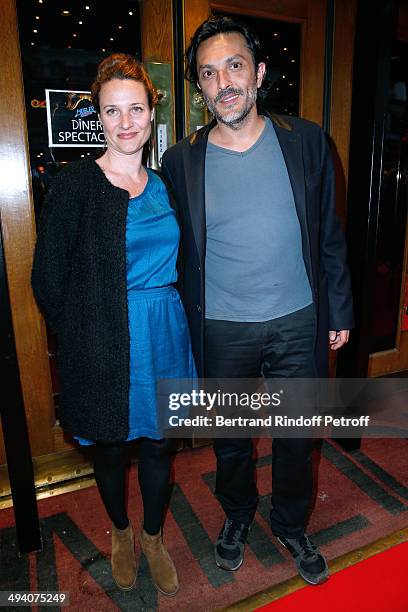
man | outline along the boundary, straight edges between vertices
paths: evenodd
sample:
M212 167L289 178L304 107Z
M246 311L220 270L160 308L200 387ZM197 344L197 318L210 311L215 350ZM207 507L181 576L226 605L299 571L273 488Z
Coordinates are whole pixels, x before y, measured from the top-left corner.
M261 62L259 41L245 26L228 18L216 17L206 21L197 29L187 52L187 78L197 85L214 117L213 122L165 152L162 168L173 188L179 204L184 247L183 300L189 321L198 372L214 378L294 377L309 378L327 375L328 342L334 351L346 343L353 320L349 278L345 261L345 242L335 214L333 169L325 137L320 127L305 120L260 114L255 103L265 75L265 64ZM318 584L328 577L325 558L304 533L311 505L313 484L311 458L313 443L311 439L275 439L273 446L273 491L270 517L272 532L294 557L300 575L309 583ZM214 445L217 461L216 494L227 517L215 546L215 559L218 567L236 571L243 562L244 546L258 500L254 476L253 448L251 439L216 439Z

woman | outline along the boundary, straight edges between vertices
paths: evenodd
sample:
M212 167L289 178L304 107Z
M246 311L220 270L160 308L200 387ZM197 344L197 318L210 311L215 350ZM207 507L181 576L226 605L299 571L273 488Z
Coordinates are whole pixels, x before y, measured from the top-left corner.
M60 423L83 444L95 444L95 477L103 502L112 521L112 575L121 589L132 589L136 579L134 537L125 506L125 472L128 442L139 438L138 474L144 509L144 521L140 536L141 547L147 559L155 587L165 595L175 595L178 589L177 572L162 542L161 527L169 490L170 442L163 439L157 424L155 382L160 378L196 376L185 314L174 284L177 278L176 265L179 237L179 229L163 183L157 175L142 165L142 150L150 135L156 92L145 70L133 57L114 53L101 62L92 90L93 102L102 123L106 140L106 152L97 160L86 160L71 164L54 179L42 214L35 253L32 283L37 300L51 326L57 331L59 339L59 365L61 382Z

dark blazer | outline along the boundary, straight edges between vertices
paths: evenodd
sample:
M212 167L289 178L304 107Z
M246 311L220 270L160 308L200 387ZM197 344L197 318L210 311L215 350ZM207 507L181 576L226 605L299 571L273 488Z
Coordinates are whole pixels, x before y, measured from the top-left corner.
M353 325L352 301L349 274L346 262L346 247L344 237L335 210L334 172L328 144L324 133L318 125L298 118L268 115L272 121L284 156L292 188L301 231L303 256L313 296L316 326L315 343L315 359L318 376L327 376L328 354L328 330L350 329ZM193 350L199 375L204 372L205 262L206 236L205 205L205 158L208 135L215 121L168 149L163 157L162 172L169 181L178 204L183 239L184 261L182 298L190 326Z
M43 209L39 225L32 276L32 285L36 299L48 322L58 335L59 347L58 362L61 382L59 412L61 425L73 434L102 442L114 442L126 440L129 432L129 340L126 271L126 221L129 196L128 192L112 185L92 159L72 163L54 178Z

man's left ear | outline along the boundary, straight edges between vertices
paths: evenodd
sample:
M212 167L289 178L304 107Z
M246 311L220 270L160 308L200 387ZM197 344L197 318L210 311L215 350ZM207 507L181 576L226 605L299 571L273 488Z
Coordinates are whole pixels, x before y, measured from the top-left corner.
M261 87L264 77L266 73L266 65L264 62L260 62L258 65L257 74L257 86L258 88Z

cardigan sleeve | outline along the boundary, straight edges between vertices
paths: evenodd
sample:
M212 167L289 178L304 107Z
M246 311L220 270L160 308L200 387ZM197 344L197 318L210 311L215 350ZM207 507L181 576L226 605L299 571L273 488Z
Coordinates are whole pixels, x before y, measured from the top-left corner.
M81 206L81 183L78 170L69 167L60 172L52 181L51 186L43 206L38 227L31 281L35 298L47 321L54 331L58 331L59 323L63 313L66 291L70 273L72 254L76 244Z

